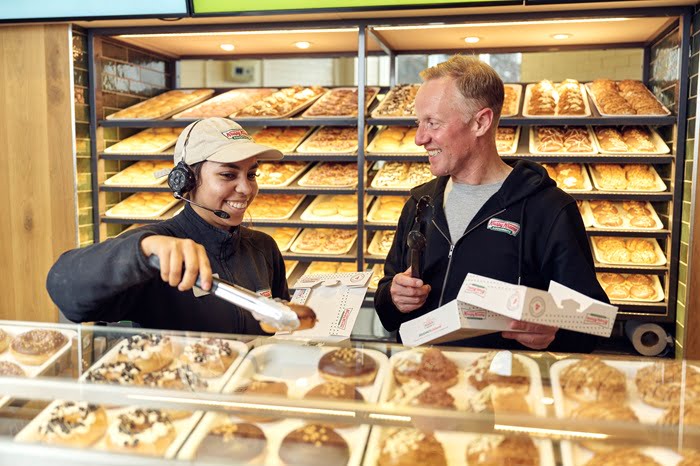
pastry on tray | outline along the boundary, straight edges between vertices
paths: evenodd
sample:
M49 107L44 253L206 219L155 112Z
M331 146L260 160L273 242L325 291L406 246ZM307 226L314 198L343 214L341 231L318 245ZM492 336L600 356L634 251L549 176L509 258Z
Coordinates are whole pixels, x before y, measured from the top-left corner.
M308 110L304 112L303 117L353 117L358 115L358 88L337 88L329 91L311 106ZM365 87L365 101L368 105L377 93L377 88L369 87Z
M274 194L258 194L251 205L249 205L247 212L253 220L260 219L284 219L291 215L296 206L300 203L304 196L295 194L276 193Z
M191 91L185 90L171 90L108 116L108 119L152 119L162 117L193 104L201 99L213 94L213 90L209 89L200 89Z
M561 372L559 381L563 391L566 396L581 402L594 402L598 401L623 402L627 399L626 382L625 374L619 370L594 357L590 357L579 360L568 366Z
M326 91L326 89L320 86L312 86L308 87L298 86L282 89L242 109L235 114L235 118L246 117L253 117L282 118L292 115Z
M276 149L284 153L293 152L305 136L309 131L310 127L268 127L259 131L252 135L253 139L256 143L268 146Z

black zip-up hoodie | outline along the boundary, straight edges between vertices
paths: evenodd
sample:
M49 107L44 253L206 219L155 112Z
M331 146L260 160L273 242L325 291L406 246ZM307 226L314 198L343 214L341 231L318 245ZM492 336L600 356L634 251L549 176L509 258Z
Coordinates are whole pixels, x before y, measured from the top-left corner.
M444 190L449 177L440 177L411 190L411 195L402 212L393 243L385 263L385 276L380 280L374 302L377 313L384 327L389 331L397 330L402 323L425 314L456 298L466 274L473 273L511 283L546 290L551 279L593 298L608 303L608 298L596 279L590 248L583 223L574 199L559 189L540 165L527 161L518 161L498 192L485 203L470 223L462 237L452 243L443 207ZM424 252L423 281L432 287L426 302L421 308L409 313L401 313L392 302L390 291L393 276L406 270L410 263L410 253L407 244L407 235L414 225L417 201L424 195L431 196L434 207L433 219L426 229L427 246ZM596 337L560 329L548 351L591 352L595 345ZM511 349L528 349L513 340L505 339L499 332L447 344L454 345Z
M127 232L116 238L85 248L68 251L61 256L48 273L47 289L51 297L67 318L74 322L130 320L148 328L201 331L246 334L264 334L258 323L249 313L213 295L195 297L193 291L182 292L162 281L159 272L150 267L140 247L142 239L151 235L162 235L180 238L189 238L205 247L213 272L223 279L258 293L270 293L272 297L289 299L283 259L275 242L269 235L240 226L227 231L212 226L204 220L187 204L182 212L171 219Z

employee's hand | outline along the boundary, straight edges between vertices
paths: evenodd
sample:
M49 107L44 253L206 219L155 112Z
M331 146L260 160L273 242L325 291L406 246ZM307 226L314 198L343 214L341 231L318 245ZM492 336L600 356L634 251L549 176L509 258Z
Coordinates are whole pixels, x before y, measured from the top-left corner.
M502 332L502 338L513 339L525 346L532 349L539 350L545 349L551 344L555 337L558 328L515 320L510 323L510 330L519 330L519 332L510 332L506 331Z
M429 293L431 289L430 285L424 284L422 280L411 277L411 268L409 267L404 273L396 274L393 278L390 290L391 297L394 304L400 312L405 313L411 312L421 307L426 301Z
M190 290L195 284L197 277L201 276L202 289L207 290L211 288L212 273L209 259L203 246L191 240L159 235L145 237L141 242L141 249L144 255L148 257L155 254L160 259L160 272L162 280L182 291Z

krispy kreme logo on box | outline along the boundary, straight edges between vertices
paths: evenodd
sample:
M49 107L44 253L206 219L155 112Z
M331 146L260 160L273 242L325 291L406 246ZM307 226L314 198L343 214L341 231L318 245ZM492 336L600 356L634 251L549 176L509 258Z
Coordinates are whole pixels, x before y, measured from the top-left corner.
M467 293L476 295L480 297L484 297L486 293L487 289L484 286L472 283L467 285L465 291Z
M486 310L480 309L465 309L467 310L462 310L462 314L463 318L470 320L484 320L486 317Z
M508 234L512 236L516 236L520 230L520 225L517 223L496 218L493 218L488 221L487 229Z
M247 140L251 140L251 138L248 134L244 129L231 129L220 133L225 137L232 140L240 140L242 139Z
M591 313L587 315L584 320L584 323L603 327L607 327L609 325L610 321L608 317L598 314Z

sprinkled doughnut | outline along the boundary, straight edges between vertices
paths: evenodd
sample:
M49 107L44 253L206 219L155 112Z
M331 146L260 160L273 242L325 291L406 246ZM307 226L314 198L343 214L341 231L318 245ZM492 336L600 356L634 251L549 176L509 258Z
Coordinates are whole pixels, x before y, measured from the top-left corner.
M29 365L41 365L52 355L68 342L67 337L59 331L40 329L36 329L21 334L15 337L10 344L10 349L13 356L21 363Z

